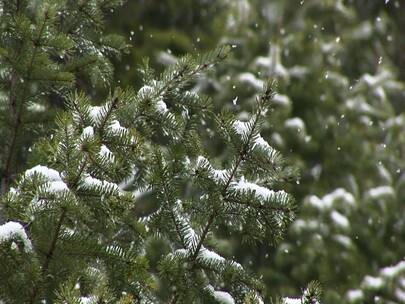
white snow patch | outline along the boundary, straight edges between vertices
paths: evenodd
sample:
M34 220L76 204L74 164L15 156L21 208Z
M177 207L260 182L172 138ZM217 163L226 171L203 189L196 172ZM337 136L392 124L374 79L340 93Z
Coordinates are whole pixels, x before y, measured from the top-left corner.
M194 244L197 244L198 240L198 236L190 224L190 220L186 218L182 215L182 207L181 205L182 201L178 199L175 203L175 207L174 209L176 220L180 222L182 227L187 227L185 233L184 237L187 242L186 246L189 246L189 251Z
M382 186L370 189L369 189L365 196L367 196L373 199L377 199L389 197L393 197L395 196L395 192L393 188L390 186Z
M229 171L225 169L224 170L220 170L213 168L213 167L206 158L202 156L198 156L197 161L197 167L203 167L203 166L207 167L209 171L211 176L216 182L221 183L225 182L226 180L229 175Z
M45 177L50 181L59 181L61 180L59 172L53 169L40 165L38 165L30 169L25 172L25 177L30 177L35 174L39 174L44 176Z
M113 132L114 132L118 133L127 131L127 129L126 128L121 126L118 120L113 120L109 126Z
M279 94L275 94L273 98L273 101L274 103L284 107L289 107L291 105L291 101L289 97L286 95Z
M112 152L111 152L107 146L103 145L101 145L99 153L99 155L105 158L107 158L111 160L112 161L114 160L114 156Z
M232 296L228 293L223 291L213 291L213 295L218 302L225 304L234 304L235 302L235 301Z
M338 234L339 235L334 235L333 238L337 243L339 243L345 247L348 248L352 247L352 241L349 237L344 235Z
M87 175L82 181L84 186L91 187L99 187L106 188L106 187L111 190L116 191L120 194L120 190L117 184L103 180L100 180L89 175Z
M354 97L356 98L347 99L345 103L346 106L348 110L352 110L356 111L360 113L367 114L373 114L376 112L374 108L367 103L363 97Z
M102 117L102 107L100 106L92 106L89 108L89 112L90 116L95 123L99 123L101 121Z
M387 119L385 122L385 126L389 128L396 127L394 126L399 127L405 124L404 116L402 115L400 115L395 117Z
M350 224L349 225L349 220L343 215L337 211L335 210L333 210L330 214L331 218L336 225L340 227L345 229L349 228Z
M80 137L81 139L86 138L90 138L94 136L94 130L92 126L88 126L84 128Z
M234 122L233 126L235 130L238 134L242 136L247 134L250 130L249 126L252 125L248 122L243 122L239 120L238 120Z
M68 191L69 189L67 185L62 181L52 181L48 183L47 184L46 190L49 192L51 192L56 193L54 192Z
M182 248L183 249L178 249L174 252L175 254L180 256L182 257L186 257L190 252L190 250Z
M275 194L288 195L282 190L278 191L274 191L269 189L247 181L246 182L243 176L238 182L233 182L230 184L230 188L234 190L243 192L252 191L256 194L255 195L261 198L266 200L272 198Z
M252 124L251 122L245 122L238 120L234 122L233 126L235 130L239 135L244 136L250 132L251 132L251 128ZM268 151L267 152L270 154L274 153L274 149L270 146L266 140L264 140L260 134L257 134L253 139L253 147L258 146L263 149Z
M222 291L215 291L214 287L210 284L205 287L205 289L206 289L212 294L215 299L221 303L226 304L234 304L235 302L233 298L229 293Z
M254 146L258 146L264 150L265 150L270 154L274 153L274 148L270 146L268 142L265 140L259 135L257 135L254 139Z
M27 106L27 108L29 111L39 113L37 112L42 112L46 111L46 107L43 105L38 103L32 102Z
M225 258L221 256L215 252L208 249L203 246L202 246L198 254L198 257L208 261L210 263L218 263L225 262ZM232 261L229 261L232 266L238 269L242 270L243 268L241 264L237 262L230 260Z
M370 21L365 21L354 29L351 34L352 38L352 39L359 40L366 39L371 36L374 30L372 29L374 28Z
M395 288L395 292L394 290L395 295L400 302L401 303L405 303L405 291L400 288L396 287L398 288Z
M316 209L323 210L331 208L331 202L328 200L323 200L318 197L314 195L311 195L306 198L305 202L310 205L316 208Z
M213 169L213 171L212 175L218 183L219 182L225 182L229 175L229 174L228 170L221 170Z
M389 79L391 76L391 74L386 70L384 70L378 74L374 75L374 76L367 73L362 76L360 80L367 84L368 86L373 87L380 86L384 81Z
M284 126L289 129L293 129L298 131L299 132L300 132L305 130L305 124L302 119L298 117L293 117L295 118L288 119L284 122Z
M280 147L284 146L284 141L282 137L278 132L274 132L272 135L272 142L276 145Z
M153 92L153 87L146 85L141 88L140 89L138 92L138 96L144 97L147 96Z
M204 247L200 249L199 255L201 258L209 260L213 262L222 262L226 260L221 256L213 251L209 250Z
M382 278L378 277L366 276L363 281L362 284L365 288L372 289L380 289L384 284L384 282Z
M355 205L355 199L353 195L342 188L339 188L328 194L323 197L323 201L328 205L330 206L340 200L341 200L346 203L353 206Z
M301 66L295 66L293 67L288 69L288 73L293 77L299 78L303 78L305 76L309 73L309 69L307 67Z
M39 174L43 176L49 181L45 184L43 189L49 192L53 192L68 191L68 187L63 181L60 176L60 173L57 171L41 165L38 165L30 169L25 172L25 177L31 177L34 173Z
M289 77L288 70L282 65L281 60L281 54L279 45L273 44L270 49L270 53L268 57L263 57L261 56L256 58L254 65L265 69L268 70L267 74L272 76L273 75L278 76L282 78L288 79Z
M305 229L312 230L317 230L319 226L319 222L315 220L310 220L296 219L292 225L292 227L293 229L299 232Z
M355 206L355 199L353 195L342 188L338 188L332 192L327 194L321 198L318 197L314 195L311 195L306 198L305 202L310 205L320 210L327 210L332 208L332 206L340 202L342 202L346 204L351 206Z
M32 250L32 245L23 227L20 223L12 221L10 221L0 226L0 243L7 241L13 238L17 237L23 241L24 245L24 249L27 253L28 252Z
M359 289L352 289L354 290L349 290L346 294L347 299L350 301L357 301L363 299L364 295L363 291Z
M302 304L301 298L291 298L285 297L287 298L283 298L284 304Z
M401 261L397 264L396 265L383 268L380 271L381 275L388 278L392 278L396 276L400 273L404 271L405 271L405 260Z
M245 72L246 73L241 73L238 78L241 83L245 83L249 85L254 88L254 89L259 90L263 89L264 82L256 77L256 76L251 73Z
M260 56L256 58L255 63L256 66L261 67L268 68L270 66L271 62L270 58L268 57Z
M162 100L159 100L156 104L156 111L160 113L166 113L168 110L166 103Z
M9 195L12 196L17 196L19 194L19 190L15 189L17 188L11 187L10 187L9 191Z
M94 299L94 297L80 297L80 303L83 304L90 304Z
M171 54L167 52L161 51L157 56L157 61L162 64L166 66L172 65L176 63L177 62L177 58Z

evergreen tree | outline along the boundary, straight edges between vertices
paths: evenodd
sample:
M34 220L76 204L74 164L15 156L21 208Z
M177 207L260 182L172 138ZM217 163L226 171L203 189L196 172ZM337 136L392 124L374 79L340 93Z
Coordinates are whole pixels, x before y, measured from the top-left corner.
M315 278L323 283L324 303L400 303L404 301L404 169L405 123L403 111L404 73L403 4L399 1L299 1L293 4L278 0L171 1L130 1L119 10L117 1L3 1L1 8L2 113L1 138L8 144L6 134L13 132L15 116L8 116L13 69L19 72L23 81L14 83L22 109L22 121L11 167L12 175L3 181L3 191L25 165L33 132L54 136L38 143L31 154L31 163L37 166L23 174L2 203L7 222L0 226L1 299L5 302L71 302L154 303L209 302L242 303L269 302L279 294L297 294L302 286ZM102 64L111 49L102 45L102 15L113 10L117 13L107 30L129 35L135 47L119 67L118 83L145 85L137 92L117 89L101 106L103 76L110 74L111 66ZM219 40L231 44L234 56L214 69L208 70L224 53L218 50L207 57L178 59L178 55L216 45ZM29 79L28 68L13 68L40 53L49 59L32 60L45 75L51 72L71 79L59 81ZM56 132L50 132L48 114L39 106L62 105L64 94L69 112L58 116ZM275 303L315 303L319 295L317 284L310 284L301 298L278 298ZM51 5L54 17L45 29L50 29L50 34L37 41L45 5ZM86 69L69 70L69 64L83 55L96 54L97 60ZM69 16L83 39L92 41L94 49L79 41L63 28ZM159 76L144 63L140 74L133 68L143 55L151 56L151 66L168 69ZM61 33L72 40L65 48L44 45L44 41ZM269 78L278 80L278 92L268 102L263 87ZM291 225L285 240L280 239L296 211L290 195L284 194L281 189L293 194L299 205L298 219ZM18 12L29 20L31 32L21 30L15 17ZM81 6L100 17L95 18L79 13ZM87 93L67 94L73 87L86 89ZM295 167L290 167L275 149L287 156ZM6 58L17 51L21 53L10 63ZM240 164L236 165L244 146L247 150ZM117 54L126 47L123 42L113 53ZM200 93L214 96L214 104ZM80 19L92 26L82 28ZM297 166L302 176L297 179Z
M196 58L186 56L158 76L145 63L142 71L144 86L138 91L116 89L101 106L92 106L90 99L81 93L71 93L66 100L68 111L59 115L54 135L37 146L36 152L44 163L25 171L3 199L2 206L7 222L0 226L0 268L1 274L0 299L8 303L158 303L261 303L265 287L261 281L231 257L225 257L217 253L214 236L219 230L238 233L251 243L262 241L278 242L293 219L295 207L292 197L281 189L279 179L292 174L279 152L272 148L260 134L261 125L272 106L273 88L268 83L257 97L254 110L245 121L238 120L231 112L216 112L208 99L191 90L194 79L227 56L230 48L223 47ZM208 120L215 124L227 150L228 158L221 162L218 156L205 153L210 134L197 134ZM317 284L310 284L300 299L282 298L281 303L317 303L318 289ZM157 242L164 245L158 251L152 248Z
M270 139L270 143L291 159L300 168L301 176L296 186L289 188L302 203L298 220L291 227L287 239L273 251L267 246L260 246L257 251L247 247L236 247L230 251L241 259L250 260L257 271L262 273L267 286L274 292L293 293L305 282L316 278L323 284L325 303L345 303L352 298L359 303L378 301L401 302L404 288L401 284L404 235L403 208L403 139L404 121L402 105L404 82L399 44L395 41L403 41L402 20L398 15L403 5L398 1L383 2L353 1L302 1L295 5L282 1L237 1L230 7L228 27L223 39L234 46L236 56L210 80L210 89L216 92L215 98L234 111L248 111L266 78L271 77L278 80L278 94L273 98L277 115L264 123L263 133ZM394 265L399 265L393 276L375 286L366 284ZM240 3L245 3L246 10L239 10Z
M127 1L122 7L118 8L110 18L110 30L128 37L133 46L120 62L115 62L116 72L116 79L124 85L140 84L142 80L134 67L141 63L144 56L150 58L150 65L160 72L166 64L175 62L175 57L198 51L207 51L217 46L223 32L227 6L223 1L205 0L197 0L193 1L183 0L151 1L140 0L142 1Z
M25 167L28 150L34 139L48 132L47 127L53 119L57 109L63 107L62 95L73 87L85 89L108 85L112 77L112 66L108 58L112 56L118 56L128 47L121 36L104 33L104 13L121 4L122 1L107 1L101 0L91 1L49 0L34 1L20 0L0 1L0 63L1 67L0 80L1 103L0 114L0 145L5 148L0 155L1 193L6 191L18 172Z

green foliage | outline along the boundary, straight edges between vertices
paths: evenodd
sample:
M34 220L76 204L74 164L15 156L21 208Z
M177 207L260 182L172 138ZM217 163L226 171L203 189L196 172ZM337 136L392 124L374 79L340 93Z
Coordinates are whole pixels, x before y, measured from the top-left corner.
M0 226L0 271L0 298L8 303L46 300L53 303L262 303L319 303L319 283L310 283L299 298L278 296L299 294L307 282L315 279L323 283L323 303L400 303L404 296L404 207L404 123L403 104L404 72L403 5L400 1L299 1L294 4L278 0L192 1L172 0L164 1L130 1L120 8L121 1L3 1L0 32L1 96L0 143L8 143L0 157L4 168L2 186L3 193L14 179L18 183L3 200L1 214L8 222ZM140 86L140 90L119 89L104 98L112 79L112 65L106 58L118 58L128 47L113 31L123 34L134 46L121 63L114 61L118 83ZM229 50L220 48L206 55L178 57L186 53L211 48L219 43L230 43L234 53L225 63L209 70L227 55ZM27 154L31 164L45 163L57 172L37 167L16 179L15 173L25 166ZM49 135L35 145L33 154L27 150L35 136ZM63 106L68 110L53 123L54 109ZM268 78L278 81L277 94L273 94L274 85ZM110 23L104 27L106 12ZM73 93L76 87L87 92ZM13 144L6 138L14 134Z
M301 1L293 5L284 1L237 1L228 14L235 22L228 26L221 39L234 45L235 54L222 69L216 69L216 75L210 74L205 83L210 83L209 89L214 100L221 100L224 107L233 112L250 111L255 102L255 96L268 77L278 81L278 93L274 98L274 114L264 121L262 134L270 139L271 145L287 156L300 169L301 177L295 185L284 188L295 195L300 206L298 219L292 224L286 239L274 250L266 246L259 246L253 250L247 247L234 246L231 254L252 262L254 268L264 276L264 280L272 293L294 294L308 281L316 279L322 282L325 303L345 303L350 300L351 291L361 289L363 296L358 292L356 302L363 303L383 301L400 302L404 289L399 282L402 272L390 280L384 280L378 288L370 287L367 278L379 276L381 269L399 264L403 257L403 200L404 162L401 156L403 141L404 120L402 103L404 83L402 58L398 41L403 41L403 20L398 15L404 5L399 1L380 2L358 1ZM220 145L210 145L215 154L222 149ZM243 15L237 8L240 2L246 5Z
M26 1L0 1L1 12L0 29L0 128L1 132L0 143L5 148L0 157L1 183L1 192L4 193L15 178L15 174L23 168L27 158L27 151L35 138L48 133L56 111L63 106L62 96L75 87L94 91L94 88L105 87L111 83L113 68L109 58L118 57L128 48L122 36L104 33L104 15L106 11L119 5L122 1L82 1L56 0Z
M141 78L136 69L137 65L141 63L144 57L150 58L151 66L160 71L169 63L175 62L175 56L181 56L198 51L207 51L217 46L223 32L226 19L226 11L227 5L224 1L202 0L196 0L191 2L187 0L143 1L128 1L110 16L111 31L128 37L132 46L129 53L124 55L122 61L115 63L117 80L125 85L142 84Z
M121 104L129 101L130 96L118 89L102 107L91 107L84 95L75 94L71 95L68 102L71 111L58 117L58 129L48 144L48 163L54 170L40 165L27 171L17 182L17 188L12 190L3 200L3 210L8 219L14 219L25 225L34 248L27 258L37 261L31 265L38 277L28 277L23 284L30 287L25 295L13 290L3 291L2 297L14 302L36 303L40 299L54 300L55 292L67 282L75 282L92 269L105 269L100 275L109 276L108 286L113 294L124 291L120 285L135 273L142 286L147 286L144 280L148 277L146 273L147 263L140 253L141 243L135 240L123 250L120 243L129 233L133 236L144 233L134 223L131 214L135 199L132 193L121 191L115 181L124 179L132 172L121 167L129 167L132 159L131 155L136 155L139 148L139 143L134 135L115 120L115 109ZM15 280L7 278L9 284L21 283L21 278ZM126 226L126 232L117 234L118 227ZM23 269L13 268L15 273L25 274ZM128 151L134 153L128 156ZM100 286L92 281L94 286Z
M68 111L58 116L53 136L38 146L39 155L44 155L47 166L37 165L20 176L15 187L3 198L2 207L7 223L0 228L1 261L1 272L9 275L6 282L14 288L0 289L2 298L11 303L36 303L44 300L50 303L80 303L84 301L112 303L155 303L159 302L184 303L196 302L220 303L225 298L237 302L261 303L265 287L259 279L230 257L225 258L215 252L211 241L219 230L219 226L251 242L278 242L293 219L295 207L292 197L282 190L270 190L274 176L283 176L285 161L260 135L260 127L272 105L273 92L271 82L265 86L248 121L242 122L230 113L216 114L205 97L189 90L197 77L229 55L229 47L220 47L213 51L196 57L186 56L155 78L153 71L146 66L143 72L145 84L139 91L116 89L101 106L92 106L89 98L83 93L69 94L66 101ZM222 137L223 145L229 148L229 159L222 170L214 169L208 158L215 161L216 155L208 156L202 142L208 139L198 135L206 118L215 121ZM152 241L165 242L166 246L149 266L147 245ZM11 241L18 232L27 247L25 251L17 250ZM151 204L156 207L142 215L138 213L143 204ZM32 286L22 293L14 287ZM8 226L14 227L11 234L5 233ZM253 170L260 164L260 171Z

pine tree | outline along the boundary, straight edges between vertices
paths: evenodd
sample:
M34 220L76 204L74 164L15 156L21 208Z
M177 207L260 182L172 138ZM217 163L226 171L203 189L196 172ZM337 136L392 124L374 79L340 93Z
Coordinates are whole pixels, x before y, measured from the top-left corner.
M232 258L220 255L216 250L215 236L220 230L239 234L250 243L279 241L294 217L295 205L292 197L276 185L278 179L290 174L290 169L278 151L272 148L260 134L261 125L272 106L273 90L271 83L264 86L248 119L240 122L231 111L215 111L209 99L191 90L196 77L228 56L229 48L221 47L214 51L194 58L187 55L157 77L145 62L142 71L144 86L137 91L116 89L101 106L93 106L91 101L84 93L70 93L66 100L68 111L58 116L54 135L37 146L37 154L43 156L43 163L25 171L3 199L2 206L7 222L0 226L0 266L1 276L0 299L9 303L146 303L261 303L265 287L261 281ZM207 120L216 125L227 153L227 159L205 153L210 138L209 133L198 134ZM286 302L317 303L318 286L311 284L300 299L281 299ZM161 250L152 249L157 244Z
M235 58L204 83L211 83L209 89L216 91L215 100L222 100L223 105L235 111L248 111L266 78L271 77L278 80L278 93L274 98L275 115L264 123L262 132L273 146L286 155L300 168L301 177L291 189L300 204L300 216L291 226L287 237L274 251L263 245L254 250L248 247L235 247L230 253L253 262L253 268L264 275L264 280L271 291L280 291L284 294L294 293L303 283L316 278L322 282L325 303L402 302L404 289L402 263L404 249L403 218L404 182L403 139L404 121L402 100L404 84L403 67L400 43L403 39L401 28L403 21L398 15L403 5L398 1L382 2L356 1L301 1L295 5L282 1L235 1L228 17L230 21L222 39L234 46ZM385 275L392 266L395 270L393 275ZM244 2L246 10L238 10Z
M144 56L150 58L150 65L160 72L167 63L175 61L174 56L183 56L188 53L203 52L208 51L218 45L224 28L223 24L227 6L223 1L211 0L197 0L193 1L183 0L168 0L164 1L128 1L122 6L116 10L109 20L110 27L113 31L129 37L129 43L133 46L120 62L115 62L116 79L125 85L141 84L141 78L134 67L141 63Z
M49 0L34 1L20 0L0 1L0 63L1 67L0 80L1 103L0 118L0 145L5 148L0 155L1 185L1 194L6 191L18 172L25 168L28 150L34 139L47 133L49 122L53 120L56 111L63 106L62 95L72 88L88 89L92 86L108 85L112 77L112 66L108 58L112 56L118 56L128 47L121 36L104 33L104 15L123 1L107 1L101 0L91 1Z

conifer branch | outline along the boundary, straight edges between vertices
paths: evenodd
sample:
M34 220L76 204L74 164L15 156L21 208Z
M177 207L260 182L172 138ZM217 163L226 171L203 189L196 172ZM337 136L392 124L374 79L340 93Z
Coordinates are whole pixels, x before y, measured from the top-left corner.
M246 155L251 141L257 125L258 119L258 113L256 113L253 125L247 140L240 150L238 157L228 178L226 183L221 192L223 197L226 197L226 194L231 182L233 179L241 163L244 159ZM193 264L196 260L201 248L209 231L210 227L213 223L217 214L216 209L214 208L203 230L202 234L194 252L191 258Z
M116 109L119 102L119 98L116 96L115 98L114 96L103 119L98 129L98 131L101 139L102 137L103 139L103 135L105 128L106 124L110 118L110 117L115 109Z
M80 179L88 163L88 155L86 154L85 158L81 164L79 168L79 170L77 176L74 180L72 184L71 183L71 187L76 188L80 181Z
M2 192L0 193L5 193L8 189L12 172L12 162L15 155L16 144L20 127L22 122L21 118L24 107L25 101L24 101L27 89L28 89L28 81L31 76L35 59L37 55L37 51L45 28L46 23L49 17L48 12L44 12L44 20L42 24L37 38L34 42L34 47L32 56L29 63L27 71L26 80L24 84L19 104L17 105L18 102L15 90L16 91L17 75L14 69L11 73L12 77L11 81L10 96L10 105L11 111L14 115L14 120L12 123L12 129L11 142L8 150L6 153L6 160L5 167L2 179ZM17 4L17 9L19 6Z
M44 262L43 263L41 268L42 276L47 279L47 275L50 263L53 257L56 247L56 246L62 226L64 220L67 212L67 208L62 208L61 214L60 215L58 219L54 234L53 234L50 246L48 250L45 254ZM38 293L40 289L41 282L36 282L33 288L33 292L30 299L30 304L34 304L38 295Z
M169 189L168 191L166 182L163 182L162 184L164 196L165 196L165 202L170 211L169 212L171 219L172 220L176 230L176 232L181 242L183 247L186 247L184 240L180 231L181 230L177 223L178 222L176 219L171 206L173 203L170 197L169 196Z
M187 72L190 67L189 63L182 67L182 69L176 72L172 78L166 81L166 84L158 91L156 95L159 96L163 94L178 81L184 78L185 79L191 78L197 75L212 66L224 60L228 56L229 52L229 48L222 46L217 52L216 56L206 62L201 63L196 65L196 67L188 72Z
M45 260L42 267L42 271L45 273L47 272L54 253L55 251L61 228L64 220L66 216L67 210L66 208L62 208L62 211L58 220L56 227L55 232L52 238L51 244L49 249L45 256Z
M284 213L293 211L292 210L292 208L288 206L282 207L284 206L271 206L265 207L261 205L255 206L257 205L254 206L248 203L241 200L238 200L234 198L229 198L231 197L227 196L222 198L227 202L230 203L235 203L241 205L252 207L257 209L266 210L270 210L278 212L284 212Z

